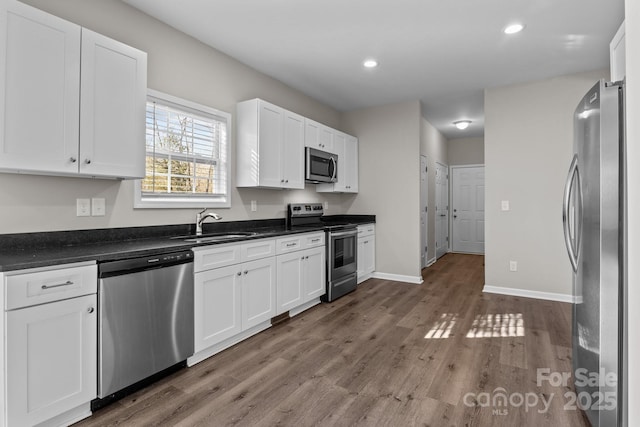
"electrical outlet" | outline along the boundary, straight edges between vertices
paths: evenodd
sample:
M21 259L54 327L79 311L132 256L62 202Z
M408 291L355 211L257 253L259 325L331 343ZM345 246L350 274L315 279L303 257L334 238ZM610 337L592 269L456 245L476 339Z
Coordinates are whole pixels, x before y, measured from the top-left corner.
M510 209L510 204L508 200L505 200L501 201L501 210L504 211L509 211Z
M105 199L103 198L92 198L91 201L91 216L105 216L106 211L105 204Z
M90 216L91 214L91 203L90 199L86 198L80 198L76 199L76 204L77 210L76 214L78 217L85 216Z
M257 210L257 201L255 200L251 200L251 212L256 212Z
M517 261L510 261L509 264L509 268L511 272L516 272L518 267L517 265Z
M324 204L324 210L328 210L329 206L329 205L328 201L325 201Z

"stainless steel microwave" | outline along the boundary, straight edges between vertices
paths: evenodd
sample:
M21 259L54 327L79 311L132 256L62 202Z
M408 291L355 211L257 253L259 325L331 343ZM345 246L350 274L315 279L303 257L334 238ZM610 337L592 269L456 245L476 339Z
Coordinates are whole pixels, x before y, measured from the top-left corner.
M326 152L316 149L310 147L306 147L305 152L305 179L307 182L318 183L329 183L336 182L338 178L338 155L336 154Z

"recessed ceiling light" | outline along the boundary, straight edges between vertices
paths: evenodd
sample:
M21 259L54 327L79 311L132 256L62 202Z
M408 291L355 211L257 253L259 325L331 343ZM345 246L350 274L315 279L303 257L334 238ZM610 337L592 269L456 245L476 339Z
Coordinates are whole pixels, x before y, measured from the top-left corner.
M504 29L504 33L507 34L514 34L519 32L523 30L524 29L524 25L520 24L513 24L508 26Z
M463 130L467 128L471 123L471 121L469 120L461 120L459 121L453 122L453 123L458 129Z
M368 59L363 62L364 67L369 68L374 68L378 66L378 62L376 60L372 59Z

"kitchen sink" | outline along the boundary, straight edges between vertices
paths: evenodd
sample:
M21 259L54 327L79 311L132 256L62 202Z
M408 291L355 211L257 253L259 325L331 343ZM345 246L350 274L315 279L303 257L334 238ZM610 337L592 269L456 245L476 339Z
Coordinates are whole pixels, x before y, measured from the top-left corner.
M192 235L180 236L172 237L172 239L181 239L187 242L202 243L211 242L215 242L234 239L246 237L251 237L259 234L255 232L229 232L227 233L213 233L198 235Z

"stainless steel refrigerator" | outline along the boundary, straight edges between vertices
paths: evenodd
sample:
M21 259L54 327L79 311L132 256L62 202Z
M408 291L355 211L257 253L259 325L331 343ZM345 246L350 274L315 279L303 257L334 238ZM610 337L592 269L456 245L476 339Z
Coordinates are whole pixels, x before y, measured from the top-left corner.
M574 115L574 153L564 191L563 218L566 245L573 270L573 377L576 389L576 404L584 410L592 425L603 427L625 425L625 391L626 341L624 337L626 316L625 301L626 290L625 267L626 242L625 227L626 223L624 105L624 86L623 82L611 83L600 80L580 101Z

